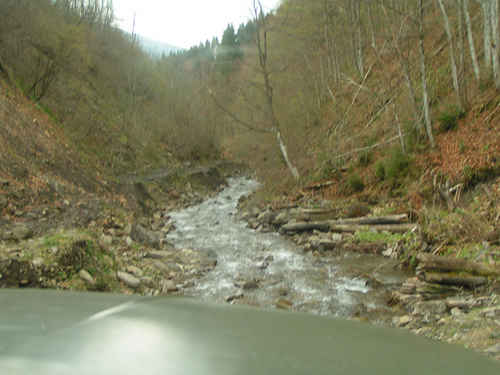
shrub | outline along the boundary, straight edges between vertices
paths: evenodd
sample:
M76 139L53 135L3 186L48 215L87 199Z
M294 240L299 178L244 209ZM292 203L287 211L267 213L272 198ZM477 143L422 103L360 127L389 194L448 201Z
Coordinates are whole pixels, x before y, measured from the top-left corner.
M359 192L363 191L365 187L364 183L362 179L359 175L355 174L353 174L348 177L348 183L349 189L353 192Z
M442 133L450 131L456 129L458 125L458 120L464 118L466 112L456 106L452 106L445 111L440 114L439 118L440 124L439 128L439 132Z
M411 159L409 155L404 153L397 147L391 154L389 158L387 159L385 167L385 176L390 179L395 180L399 178L404 177L408 175L411 163Z
M372 161L373 157L373 155L371 151L366 151L362 153L361 154L359 157L359 166L365 167L369 165Z
M386 172L384 163L380 161L376 163L375 170L375 174L378 180L381 181L385 180L386 176Z

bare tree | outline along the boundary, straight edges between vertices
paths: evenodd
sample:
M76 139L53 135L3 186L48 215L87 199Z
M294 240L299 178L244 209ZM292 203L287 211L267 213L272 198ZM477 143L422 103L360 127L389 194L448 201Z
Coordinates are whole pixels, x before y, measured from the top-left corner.
M422 90L423 102L423 107L426 131L430 142L432 147L436 146L432 130L432 125L430 115L430 107L428 91L427 84L427 73L426 58L424 44L425 31L424 26L424 19L425 13L424 4L423 0L419 0L418 5L419 40L420 63L421 69Z
M448 15L443 0L437 0L443 16L444 27L447 35L449 46L450 63L451 67L453 84L454 89L456 94L459 107L462 109L463 107L460 84L458 77L458 71L456 61L455 50L451 28Z
M500 40L499 33L499 0L491 0L491 21L492 43L492 53L493 73L495 85L497 89L500 89L500 77L499 54L500 45L499 47Z
M275 112L274 103L274 94L271 79L271 75L268 63L268 34L269 30L267 25L267 21L260 0L253 0L253 10L257 28L255 35L255 40L258 52L259 60L260 73L264 81L266 101L268 114L270 118L272 130L275 135L282 155L291 173L296 180L300 179L300 175L296 167L290 161L286 145L283 140L281 132L281 126Z
M466 25L468 41L469 43L470 54L472 61L473 69L475 77L478 82L480 81L480 70L476 52L474 40L473 35L470 15L469 10L469 0L462 0L462 4L465 21Z
M491 73L492 59L491 36L491 0L480 0L482 9L483 17L483 32L484 54L484 64L489 75Z

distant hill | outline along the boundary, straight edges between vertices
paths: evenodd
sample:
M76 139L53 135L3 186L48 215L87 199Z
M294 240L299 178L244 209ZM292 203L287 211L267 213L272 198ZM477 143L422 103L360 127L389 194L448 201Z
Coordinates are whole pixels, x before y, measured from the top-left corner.
M138 39L142 46L145 51L154 57L161 57L162 54L169 55L172 53L183 50L182 48L176 47L166 43L157 41L140 35L139 34Z

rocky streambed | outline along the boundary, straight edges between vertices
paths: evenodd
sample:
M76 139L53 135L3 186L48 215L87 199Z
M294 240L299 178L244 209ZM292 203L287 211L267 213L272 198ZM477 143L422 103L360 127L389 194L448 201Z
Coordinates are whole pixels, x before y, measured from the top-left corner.
M408 329L416 334L451 343L457 343L485 353L500 360L500 302L496 278L468 276L459 279L481 284L449 285L429 280L422 259L417 274L401 266L401 256L410 248L419 248L426 254L425 244L418 235L415 224L410 224L406 215L338 219L338 212L321 209L302 209L295 207L257 209L250 206L238 207L238 203L257 188L258 184L251 180L240 178L230 180L229 187L216 196L197 205L169 214L176 229L168 234L167 239L179 248L194 248L216 260L216 267L183 290L185 294L213 301L252 305L267 308L280 308L326 315L357 318Z
M238 212L238 201L258 188L257 182L244 178L230 179L229 187L216 196L200 204L169 214L176 229L168 234L167 240L179 248L191 248L204 251L218 261L215 269L200 279L191 287L185 290L186 294L222 302L241 303L264 307L274 307L327 315L346 316L363 316L372 315L378 318L388 318L393 312L386 304L391 294L405 279L408 274L397 268L397 261L370 254L330 252L330 256L319 256L311 251L305 252L303 247L273 231L271 227L250 225L247 219L258 216L258 212Z

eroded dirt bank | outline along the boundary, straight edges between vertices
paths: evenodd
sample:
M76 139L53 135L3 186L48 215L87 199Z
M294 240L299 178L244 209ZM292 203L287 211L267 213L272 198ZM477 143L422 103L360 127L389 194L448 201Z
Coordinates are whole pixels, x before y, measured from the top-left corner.
M237 174L243 167L229 163L219 163L206 167L184 166L180 169L156 171L145 175L126 175L111 194L95 194L76 192L61 184L54 200L42 198L36 200L15 182L4 180L0 181L2 192L0 203L0 287L49 288L135 293L150 295L181 293L183 288L215 267L216 259L211 255L192 249L174 249L164 238L172 228L168 221L168 212L197 203L214 194L226 185L226 176Z

